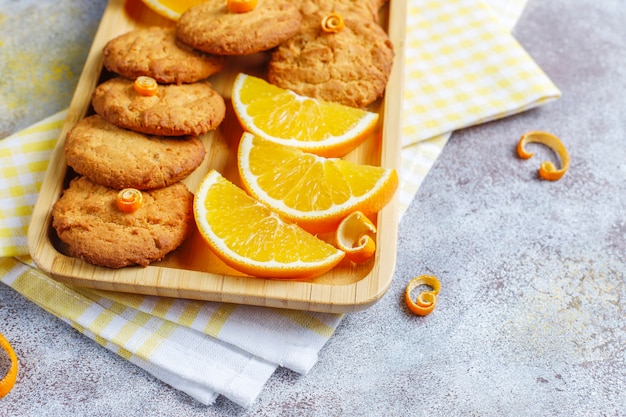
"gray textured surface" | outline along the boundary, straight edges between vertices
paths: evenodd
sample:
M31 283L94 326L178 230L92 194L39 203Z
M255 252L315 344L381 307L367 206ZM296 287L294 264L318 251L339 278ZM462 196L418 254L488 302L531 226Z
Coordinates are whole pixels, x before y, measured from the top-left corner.
M107 2L103 0L64 0L60 1L42 0L0 0L0 86L0 138L5 138L9 134L20 130L68 106L72 97L100 18Z
M400 225L397 269L391 288L381 301L366 311L348 315L322 352L318 363L306 377L279 369L251 410L243 410L221 398L213 407L204 407L158 381L79 334L0 284L0 330L12 340L22 365L16 389L0 403L1 416L119 416L123 415L248 416L372 416L395 415L436 416L626 416L626 281L626 98L626 2L618 0L531 0L513 34L564 93L561 100L523 114L456 133L426 179ZM535 173L544 151L536 146L537 155L528 162L517 158L513 150L520 134L533 129L549 130L563 139L572 157L571 169L560 182L539 181ZM438 306L432 315L422 319L408 314L401 297L408 279L422 273L436 273L443 285ZM66 4L87 5L87 1L62 1ZM69 103L60 99L59 110ZM34 29L33 38L44 36ZM16 2L0 1L2 7Z

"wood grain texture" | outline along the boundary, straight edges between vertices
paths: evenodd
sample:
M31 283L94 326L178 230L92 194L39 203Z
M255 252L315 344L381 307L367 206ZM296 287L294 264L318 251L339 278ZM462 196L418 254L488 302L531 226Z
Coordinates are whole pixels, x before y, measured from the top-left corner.
M197 232L179 248L164 259L147 267L128 267L117 270L91 265L63 254L62 246L51 227L51 208L67 185L71 173L67 168L63 148L66 132L91 111L91 94L96 85L108 76L102 65L102 49L108 40L137 27L174 24L149 10L140 0L111 0L106 9L83 70L64 125L50 161L33 214L28 234L28 244L31 255L38 266L54 278L65 283L99 289L155 295L337 313L357 311L371 306L383 296L391 283L395 269L397 242L398 205L396 196L374 219L378 227L377 252L374 259L358 266L346 261L327 273L310 281L293 281L262 279L242 275L219 260ZM406 1L392 1L381 10L381 21L394 45L394 64L385 97L370 108L381 113L379 127L365 142L344 158L358 162L390 168L399 168L403 83L404 41ZM253 56L229 58L225 71L210 78L211 84L227 101L227 117L218 129L201 137L207 149L205 161L184 181L192 193L209 169L216 169L236 184L240 184L236 164L236 150L242 130L234 114L230 100L230 88L237 73L242 71L254 75L262 75L266 56L259 54Z

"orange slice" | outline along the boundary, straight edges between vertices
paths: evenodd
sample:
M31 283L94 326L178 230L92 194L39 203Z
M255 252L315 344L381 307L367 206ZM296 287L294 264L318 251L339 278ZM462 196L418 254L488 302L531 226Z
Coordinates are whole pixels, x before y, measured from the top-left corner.
M194 199L194 215L199 231L216 255L232 268L244 273L260 277L280 279L306 279L320 275L337 265L344 257L344 253L294 224L286 222L277 214L251 197L243 190L224 178L218 171L211 170L200 183Z
M321 233L335 230L343 218L355 211L361 211L366 217L371 217L384 207L392 198L398 186L398 175L394 169L386 169L376 166L364 165L336 158L326 158L266 140L245 131L238 147L238 167L244 187L254 197L267 205L287 219L295 222L305 229L313 233Z
M148 7L160 15L167 18L175 21L178 20L183 13L190 8L205 2L207 0L142 0Z
M296 147L305 151L328 157L336 157L343 156L367 138L377 125L378 117L377 113L299 95L291 91L277 87L260 78L241 73L234 80L232 92L232 102L237 116L245 130L273 142Z

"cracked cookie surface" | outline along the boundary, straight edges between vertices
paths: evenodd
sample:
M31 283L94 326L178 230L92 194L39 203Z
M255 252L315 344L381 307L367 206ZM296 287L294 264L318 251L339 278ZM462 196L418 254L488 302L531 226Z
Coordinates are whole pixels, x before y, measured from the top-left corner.
M93 115L81 120L67 134L64 147L67 164L80 174L86 176L94 182L112 188L136 188L142 190L165 187L185 178L203 162L206 152L203 144L196 136L172 137L152 136L120 128L108 122L98 115Z
M143 196L142 206L133 213L124 213L117 208L116 199L118 191L92 182L83 175L72 180L69 186L54 205L52 212L52 225L60 239L64 244L64 250L71 256L79 258L89 263L112 268L119 268L132 265L146 266L161 259L174 250L192 233L194 225L193 212L193 195L184 184L179 182L167 187L142 192Z

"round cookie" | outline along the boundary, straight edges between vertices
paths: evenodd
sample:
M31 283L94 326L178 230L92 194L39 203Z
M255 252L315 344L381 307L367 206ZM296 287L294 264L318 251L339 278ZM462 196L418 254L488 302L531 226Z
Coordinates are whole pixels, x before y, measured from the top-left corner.
M120 128L108 122L97 114L83 119L72 128L67 134L64 147L67 164L78 173L87 177L94 182L114 189L133 188L143 190L164 187L179 181L186 177L202 163L206 152L203 143L196 136L172 137L152 136Z
M194 226L193 211L193 195L184 184L179 182L167 187L143 192L143 205L134 213L124 213L117 208L116 201L117 190L95 184L85 177L74 178L59 200L54 204L52 212L52 224L70 256L78 257L89 263L112 268L119 268L131 265L145 266L164 257L179 246L192 232Z
M301 0L300 8L303 18L303 26L302 30L307 30L314 26L318 28L323 18L330 13L338 13L344 18L351 18L368 20L378 22L379 2L383 0Z
M190 83L205 79L223 69L224 58L205 54L179 42L176 37L174 27L154 27L136 29L121 35L109 41L103 49L104 65L108 70L133 80L139 76L149 76L155 79L160 83Z
M154 96L142 96L133 89L133 80L117 77L102 83L95 88L92 97L92 104L95 111L105 119L116 126L147 134L166 136L200 135L217 128L225 116L225 106L224 99L205 82L176 85L159 85L157 92Z
M268 79L272 84L294 91L299 94L359 108L365 107L382 96L388 81L394 57L393 46L386 32L374 21L348 15L344 19L345 27L337 33L325 33L316 25L301 32L278 47L272 54L268 69Z
M270 49L282 43L297 33L300 28L302 19L297 2L290 0L260 0L253 10L243 13L235 13L228 11L226 0L209 0L196 6L192 7L182 14L176 25L176 35L182 42L207 53L218 55L246 55Z

